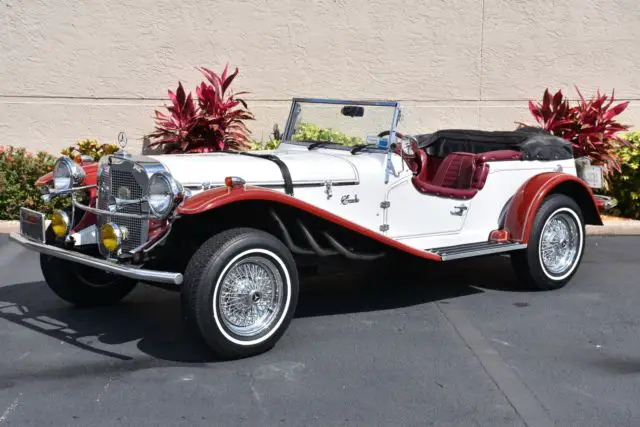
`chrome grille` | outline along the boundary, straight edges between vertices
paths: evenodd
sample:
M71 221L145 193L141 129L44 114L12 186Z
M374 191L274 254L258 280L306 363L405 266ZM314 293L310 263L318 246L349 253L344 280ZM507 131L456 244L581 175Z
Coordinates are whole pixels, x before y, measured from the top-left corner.
M115 163L108 167L103 168L98 180L98 209L107 210L116 205L116 197L120 200L141 200L146 194L146 173L133 170L133 162L125 161L119 163ZM137 218L120 217L102 214L98 215L98 226L111 222L124 227L128 230L128 236L122 246L122 253L130 251L146 241L148 232L148 221ZM118 205L116 212L134 214L143 214L140 204ZM100 250L103 255L108 255L107 251L100 244Z

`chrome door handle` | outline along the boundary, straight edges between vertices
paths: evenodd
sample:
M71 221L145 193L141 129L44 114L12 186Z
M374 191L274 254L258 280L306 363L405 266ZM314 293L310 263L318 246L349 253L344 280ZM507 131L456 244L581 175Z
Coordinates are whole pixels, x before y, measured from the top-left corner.
M454 208L455 210L449 212L453 215L455 215L462 216L464 213L468 208L467 206L462 205L460 206L454 206Z

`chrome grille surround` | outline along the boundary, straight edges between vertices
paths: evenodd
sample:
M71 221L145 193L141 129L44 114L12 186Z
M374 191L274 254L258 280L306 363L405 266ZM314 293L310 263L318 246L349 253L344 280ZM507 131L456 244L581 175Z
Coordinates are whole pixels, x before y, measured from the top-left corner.
M149 215L148 199L148 185L149 177L154 173L165 169L155 160L144 157L131 158L115 155L102 158L99 166L97 183L98 189L97 206L99 210L145 216ZM127 227L128 236L118 254L111 254L102 246L100 238L98 244L100 252L104 257L123 255L132 251L148 241L149 220L144 218L115 216L101 213L97 215L97 222L98 230L105 224L110 222L122 227Z

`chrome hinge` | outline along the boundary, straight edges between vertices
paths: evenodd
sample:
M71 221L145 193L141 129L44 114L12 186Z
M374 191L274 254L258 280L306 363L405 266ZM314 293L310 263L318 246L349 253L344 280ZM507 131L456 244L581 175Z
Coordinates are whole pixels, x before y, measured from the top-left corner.
M326 181L324 182L325 186L325 193L327 197L327 201L328 200L332 197L332 182L330 181Z
M380 203L380 207L383 209L386 209L390 207L390 202L388 201L384 201Z
M388 224L384 224L379 227L379 230L384 232L388 231L390 227L389 226Z

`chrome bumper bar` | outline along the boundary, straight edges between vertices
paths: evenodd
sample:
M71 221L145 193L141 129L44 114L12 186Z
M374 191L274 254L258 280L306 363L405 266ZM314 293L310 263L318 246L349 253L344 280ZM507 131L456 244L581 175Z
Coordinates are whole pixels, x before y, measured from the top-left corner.
M593 195L596 200L596 201L600 201L601 209L606 211L611 209L617 206L618 202L615 198L609 196L599 195Z
M30 250L69 261L74 262L129 278L142 281L169 284L180 285L183 280L183 275L179 273L148 270L125 265L117 264L103 259L97 258L84 254L60 248L31 240L15 232L10 234L9 239L21 245Z

